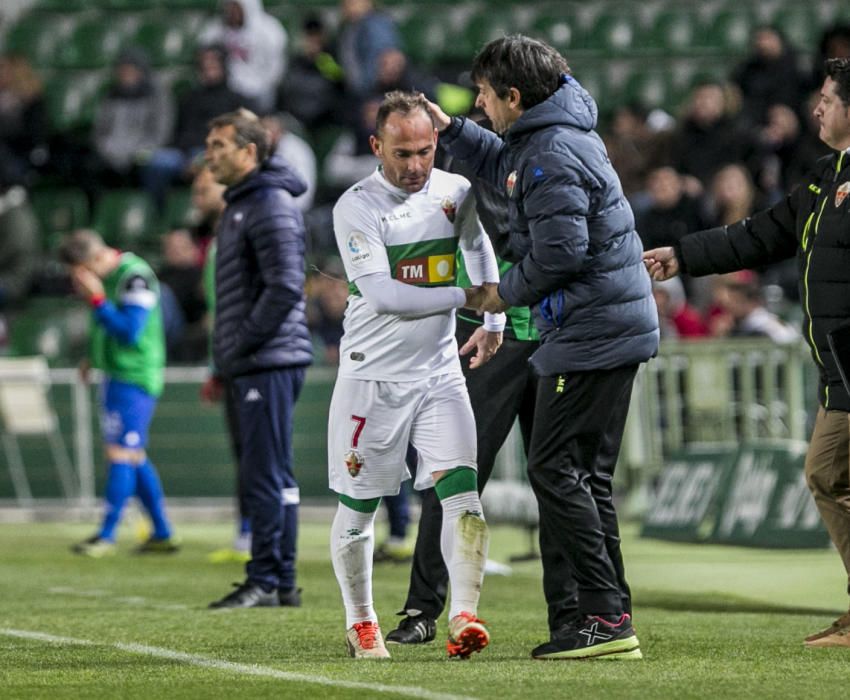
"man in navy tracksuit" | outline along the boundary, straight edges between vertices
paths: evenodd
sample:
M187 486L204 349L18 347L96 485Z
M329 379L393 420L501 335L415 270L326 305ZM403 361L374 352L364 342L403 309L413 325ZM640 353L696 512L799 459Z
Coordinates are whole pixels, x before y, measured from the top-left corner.
M544 591L550 606L563 594L565 582L554 577L566 560L572 572L576 617L550 632L550 640L531 651L537 659L641 658L639 644L631 623L631 596L625 577L617 519L612 496L612 481L638 365L655 355L659 341L658 320L650 283L641 261L642 248L631 210L599 136L595 132L597 108L593 99L572 76L564 58L545 43L517 35L491 41L476 55L470 76L480 90L475 104L484 110L500 137L463 118L450 119L435 105L430 106L444 146L453 157L466 161L477 177L505 189L511 230L504 258L516 263L489 292L479 311L495 312L510 306L530 306L542 342L530 361L538 377L534 421L528 458L528 475L539 504Z
M305 232L302 216L293 199L306 190L306 185L286 164L275 158L267 159L269 148L267 133L256 116L242 109L213 119L206 144L206 162L216 180L227 187L224 195L227 205L219 222L215 273L216 309L213 336L214 367L231 385L243 444L240 467L252 529L251 560L246 564L247 580L224 598L210 604L213 608L300 605L300 596L295 582L295 560L299 490L292 470L292 426L294 406L303 384L306 370L312 359L312 347L305 316L304 279Z

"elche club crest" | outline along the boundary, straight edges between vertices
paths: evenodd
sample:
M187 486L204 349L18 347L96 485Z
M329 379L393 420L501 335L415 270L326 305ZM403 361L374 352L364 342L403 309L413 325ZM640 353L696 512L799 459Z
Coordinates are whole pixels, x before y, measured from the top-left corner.
M841 206L844 201L850 193L850 181L849 181L842 184L837 190L835 198L835 207L837 208Z
M513 170L508 176L506 180L506 188L508 196L512 198L517 180L517 171Z
M456 202L449 197L447 197L442 200L441 205L442 209L448 220L452 223L454 223L456 215L457 210L457 206Z
M344 461L349 474L353 478L358 476L364 465L363 457L356 450L351 450L344 456Z

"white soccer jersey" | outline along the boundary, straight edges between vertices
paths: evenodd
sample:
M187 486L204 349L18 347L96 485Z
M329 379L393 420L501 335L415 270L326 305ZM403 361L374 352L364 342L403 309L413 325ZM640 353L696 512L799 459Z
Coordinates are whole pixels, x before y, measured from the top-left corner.
M434 169L426 186L417 193L409 193L392 185L377 171L347 190L334 207L333 215L335 235L349 283L350 292L343 322L344 332L340 347L340 376L381 381L411 381L445 373L461 373L455 336L454 310L417 318L376 313L360 295L355 282L361 276L387 271L394 280L419 286L446 286L455 284L455 261L459 236L466 226L479 225L472 206L460 207L470 191L470 183L461 176Z

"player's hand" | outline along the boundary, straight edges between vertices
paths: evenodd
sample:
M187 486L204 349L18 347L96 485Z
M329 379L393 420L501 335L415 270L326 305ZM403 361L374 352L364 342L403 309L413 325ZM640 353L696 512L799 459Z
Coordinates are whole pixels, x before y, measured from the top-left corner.
M85 384L89 384L91 364L89 358L83 358L78 364L78 373L82 382Z
M680 266L672 247L663 247L644 251L642 258L646 268L651 278L660 281L672 278L679 273Z
M215 376L209 376L200 388L200 398L202 402L210 404L219 402L222 399L224 391L224 385L221 379Z
M88 269L80 265L76 265L71 270L71 281L76 292L82 297L87 300L97 297L103 297L105 294L103 284L100 278Z
M451 117L446 114L439 105L430 101L427 101L428 107L434 120L436 128L440 132L444 131L451 123Z
M498 295L498 283L484 283L482 287L484 291L484 298L478 308L479 314L488 313L500 313L505 311L509 305Z
M470 359L469 365L470 369L476 369L492 359L502 343L503 335L501 331L497 332L486 331L483 326L476 328L476 329L464 345L460 348L459 352L461 356L465 356L474 350L475 352Z

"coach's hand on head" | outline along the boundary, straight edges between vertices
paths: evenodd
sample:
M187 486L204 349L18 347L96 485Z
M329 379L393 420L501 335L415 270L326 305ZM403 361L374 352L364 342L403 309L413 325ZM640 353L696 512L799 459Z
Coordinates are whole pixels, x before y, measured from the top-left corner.
M447 128L451 123L451 117L445 113L439 105L430 101L427 101L428 107L436 126L437 130L441 132Z

